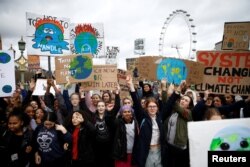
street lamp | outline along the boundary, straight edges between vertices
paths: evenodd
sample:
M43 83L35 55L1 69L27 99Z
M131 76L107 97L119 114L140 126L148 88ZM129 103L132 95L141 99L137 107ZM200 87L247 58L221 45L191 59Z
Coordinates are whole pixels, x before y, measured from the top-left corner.
M27 66L26 68L27 60L24 56L23 53L24 52L26 43L25 42L23 39L23 38L22 36L20 41L18 41L18 45L20 52L21 50L21 55L15 62L19 65L18 67L18 71L22 72L21 73L21 80L22 84L26 84L24 82L24 72L27 71Z

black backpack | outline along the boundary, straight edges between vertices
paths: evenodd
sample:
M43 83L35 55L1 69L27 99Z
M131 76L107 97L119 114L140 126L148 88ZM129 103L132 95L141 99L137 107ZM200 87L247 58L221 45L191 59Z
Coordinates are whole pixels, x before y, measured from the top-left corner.
M100 142L106 142L110 140L110 134L106 123L105 120L101 120L97 119L95 124L96 130L96 140Z

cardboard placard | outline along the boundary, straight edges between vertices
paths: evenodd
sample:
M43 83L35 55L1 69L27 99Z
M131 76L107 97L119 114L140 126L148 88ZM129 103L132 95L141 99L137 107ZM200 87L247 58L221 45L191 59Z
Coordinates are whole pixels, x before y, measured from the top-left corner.
M86 81L94 81L92 73L93 70L92 55L88 54L83 54L85 55L76 55L66 56L56 57L55 59L55 63L56 71L55 69L56 80L58 84L66 83L69 81L70 83L74 83Z
M117 69L116 65L97 65L93 67L93 81L86 82L82 82L81 85L84 89L85 90L115 90L117 87Z
M28 61L27 59L28 63L28 68L31 69L40 69L41 68L40 65L40 57L37 55L28 55Z
M203 84L197 84L194 88L198 91L203 91L211 89L213 93L218 94L222 94L245 95L250 95L250 52L244 51L246 52L222 51L197 51L197 61L204 64L204 72L203 70L204 75Z
M221 50L249 50L250 31L250 22L226 22L224 25L224 32L222 46Z
M118 69L117 71L117 75L118 83L120 87L120 96L122 99L129 96L130 95L129 92L130 91L128 86L127 85L126 76L127 78L127 72L124 70Z
M145 57L140 57L138 61L138 67L139 79L142 80L146 80L155 81L157 80L156 73L156 69L158 65L156 62L158 62L156 61L162 58L158 56L143 56Z
M153 81L160 80L164 78L170 83L176 84L180 84L181 80L186 80L188 84L193 84L202 83L203 75L203 64L192 61L172 58L165 58L157 56L147 56L143 57L130 59L127 59L127 68L130 73L133 74L133 77L138 80L148 80Z

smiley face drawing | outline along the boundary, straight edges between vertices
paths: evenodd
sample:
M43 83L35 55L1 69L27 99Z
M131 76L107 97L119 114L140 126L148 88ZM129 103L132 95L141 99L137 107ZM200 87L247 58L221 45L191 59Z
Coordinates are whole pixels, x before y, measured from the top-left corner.
M220 130L214 137L210 145L210 151L250 151L250 130L248 127L238 126L230 126Z

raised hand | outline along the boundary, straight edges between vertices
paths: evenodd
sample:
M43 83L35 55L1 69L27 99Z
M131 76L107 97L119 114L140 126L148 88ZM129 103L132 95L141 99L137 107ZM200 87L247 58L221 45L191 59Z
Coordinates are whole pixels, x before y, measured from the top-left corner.
M64 134L68 133L67 132L67 131L63 125L55 124L55 129L60 131Z

